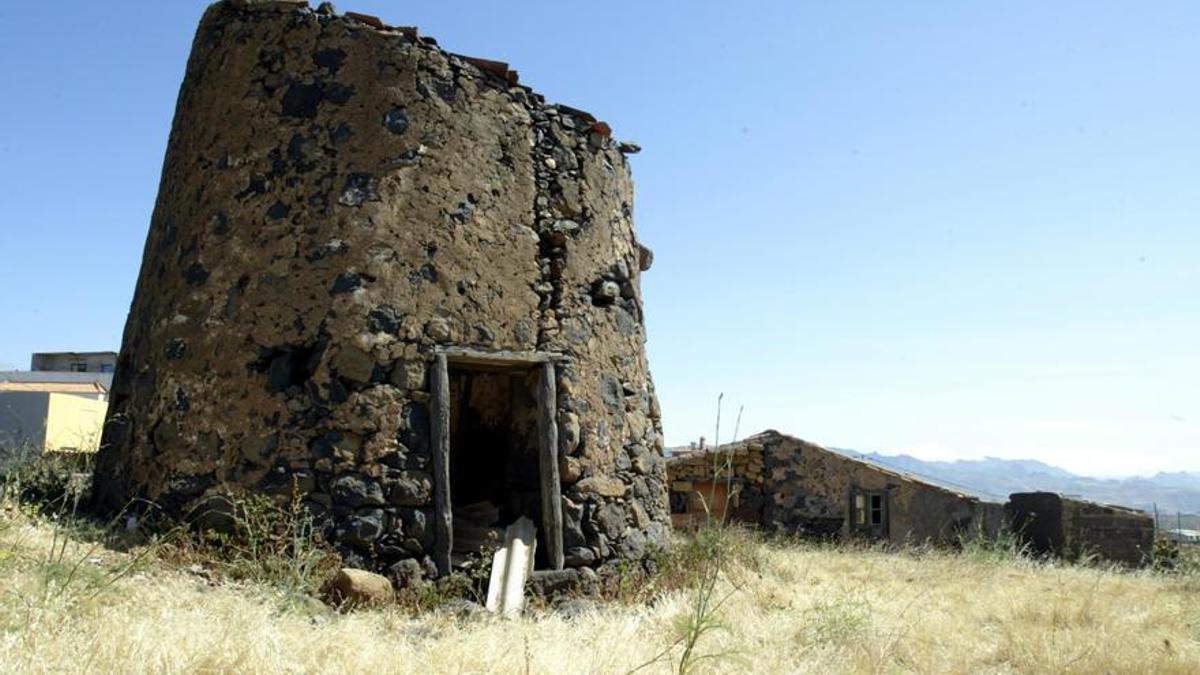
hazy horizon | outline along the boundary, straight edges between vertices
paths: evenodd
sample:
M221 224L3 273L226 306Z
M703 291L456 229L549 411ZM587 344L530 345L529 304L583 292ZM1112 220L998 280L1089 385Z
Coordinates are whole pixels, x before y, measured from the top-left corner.
M645 150L632 158L638 237L655 251L655 266L642 277L649 355L670 447L713 435L718 393L725 392L722 432L731 436L738 406L745 406L740 435L772 428L824 445L937 460L986 456L1038 460L1082 475L1108 477L1200 470L1200 111L1200 6L1192 3L1016 2L1000 6L921 3L882 6L782 3L763 6L618 2L598 8L536 2L520 4L341 2L337 9L377 14L390 23L417 25L451 51L507 61L546 99L591 111ZM140 2L122 5L18 3L0 7L0 54L10 66L0 74L11 101L0 112L1 283L0 363L26 369L31 352L119 348L191 38L206 2Z

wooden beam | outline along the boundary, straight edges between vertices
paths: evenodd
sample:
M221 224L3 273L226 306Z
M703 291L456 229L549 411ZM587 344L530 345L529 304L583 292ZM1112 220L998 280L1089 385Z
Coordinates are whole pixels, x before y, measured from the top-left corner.
M450 402L447 357L443 354L436 354L431 375L431 448L433 464L435 539L433 558L440 577L448 575L451 569L450 557L453 546L452 511L449 464L450 454Z
M556 570L564 569L563 526L561 506L561 484L559 476L558 454L556 375L554 362L546 361L542 366L537 389L538 409L539 414L538 421L543 530L547 548L547 557L552 568Z
M462 347L444 347L438 349L437 353L446 357L447 361L454 365L492 365L530 367L538 364L559 362L566 360L565 355L551 352L538 352L488 351Z
M536 527L529 518L522 516L506 529L504 547L494 552L486 602L487 610L508 617L519 616L525 605L525 584L533 570L536 551Z

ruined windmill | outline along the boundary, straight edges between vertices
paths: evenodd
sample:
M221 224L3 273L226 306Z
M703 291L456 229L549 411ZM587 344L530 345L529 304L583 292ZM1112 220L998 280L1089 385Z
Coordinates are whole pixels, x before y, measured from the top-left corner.
M526 515L537 525L538 568L593 566L618 558L638 559L667 539L668 515L658 407L646 360L639 278L651 259L634 235L628 145L615 143L606 124L579 110L546 103L502 63L450 54L415 30L299 2L242 2L212 4L198 28L178 102L154 211L115 376L95 484L98 505L114 511L141 497L177 517L198 518L228 494L297 495L347 557L379 569L403 560L418 560L430 575L446 573L465 544L478 547L491 531Z

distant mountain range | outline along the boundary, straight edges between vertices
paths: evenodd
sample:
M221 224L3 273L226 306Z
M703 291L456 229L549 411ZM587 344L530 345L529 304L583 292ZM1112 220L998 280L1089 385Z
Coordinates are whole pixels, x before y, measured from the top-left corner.
M1012 460L989 458L978 460L926 461L907 455L885 455L877 453L861 453L844 449L835 449L840 453L865 460L893 470L906 472L990 499L1003 500L1011 493L1025 491L1050 491L1079 496L1093 501L1128 506L1151 512L1156 504L1166 526L1167 515L1174 519L1176 512L1200 514L1200 472L1161 472L1152 476L1117 479L1100 479L1077 475L1063 469L1035 460Z

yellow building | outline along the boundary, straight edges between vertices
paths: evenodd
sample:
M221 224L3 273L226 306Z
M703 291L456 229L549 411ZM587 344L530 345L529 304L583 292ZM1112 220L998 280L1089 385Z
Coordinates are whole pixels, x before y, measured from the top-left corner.
M0 458L13 451L61 451L92 452L97 451L107 406L107 395L112 379L112 372L32 371L0 371Z

